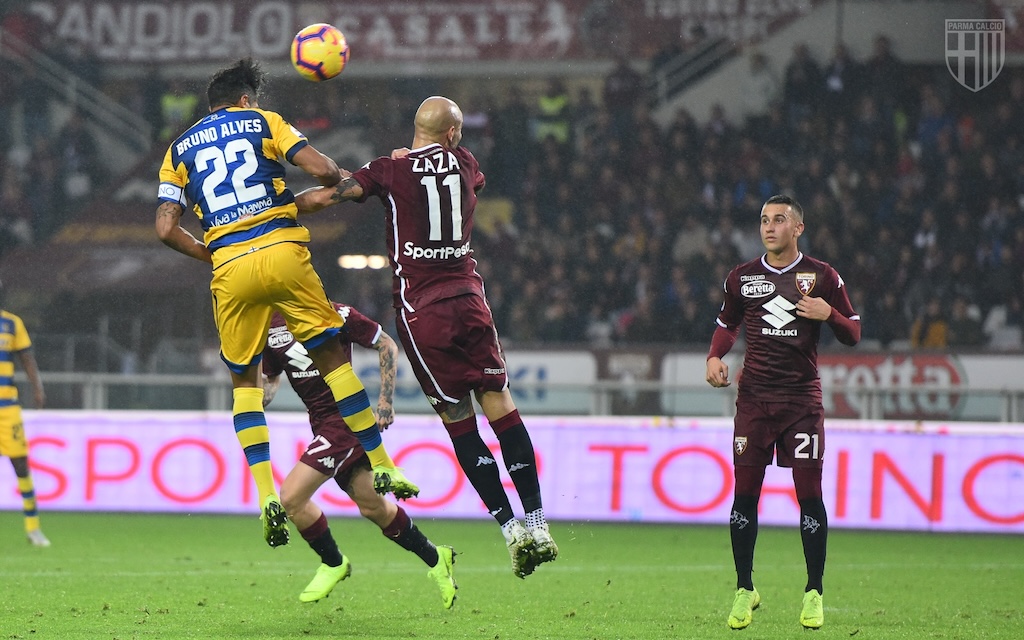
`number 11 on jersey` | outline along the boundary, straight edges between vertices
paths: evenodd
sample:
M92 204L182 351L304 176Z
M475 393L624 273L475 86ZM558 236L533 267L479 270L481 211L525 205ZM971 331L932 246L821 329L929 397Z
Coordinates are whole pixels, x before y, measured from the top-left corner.
M427 192L429 212L429 241L442 241L441 218L442 214L441 207L441 197L439 183L447 187L450 199L453 230L452 235L452 241L461 241L462 237L461 179L460 174L450 174L439 180L440 176L424 176L420 181L425 187Z

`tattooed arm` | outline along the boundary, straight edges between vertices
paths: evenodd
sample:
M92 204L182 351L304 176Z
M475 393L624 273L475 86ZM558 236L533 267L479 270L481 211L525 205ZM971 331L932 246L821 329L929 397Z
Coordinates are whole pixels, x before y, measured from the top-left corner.
M341 179L338 184L332 187L314 187L303 191L295 196L295 201L299 214L313 213L329 206L340 202L359 199L363 196L363 187L349 175Z
M394 421L393 403L397 370L398 347L392 338L381 330L379 339L373 345L379 355L381 382L380 392L377 409L377 419L378 427L382 431L388 428Z
M188 231L180 226L180 220L184 210L180 204L169 202L162 202L156 212L156 220L155 224L158 236L165 245L179 252L196 259L212 264L212 256L206 245L197 239Z

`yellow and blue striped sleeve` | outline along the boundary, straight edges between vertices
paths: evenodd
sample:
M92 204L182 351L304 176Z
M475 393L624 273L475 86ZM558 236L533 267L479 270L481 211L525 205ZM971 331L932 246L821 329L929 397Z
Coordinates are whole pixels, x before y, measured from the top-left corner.
M178 165L174 167L172 156L172 150L170 146L165 155L159 174L160 183L158 190L158 200L178 203L184 208L186 204L184 188L188 181L188 174L184 164L179 161Z
M308 145L308 141L304 135L293 126L288 123L278 114L274 112L261 112L267 121L270 129L272 140L277 152L275 155L293 163L294 155L304 147Z
M21 318L12 314L12 318L14 322L14 335L12 351L21 351L30 348L32 344L28 333Z

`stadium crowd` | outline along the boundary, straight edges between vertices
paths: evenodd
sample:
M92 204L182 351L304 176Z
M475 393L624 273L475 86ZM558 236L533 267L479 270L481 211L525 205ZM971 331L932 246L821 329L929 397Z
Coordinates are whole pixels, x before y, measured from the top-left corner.
M730 120L718 105L703 124L683 109L666 128L656 124L644 95L645 77L621 63L604 79L602 96L581 85L573 92L558 78L532 96L513 82L500 94L477 93L461 102L466 115L464 142L478 157L489 181L474 240L499 331L508 345L569 343L706 345L729 267L761 254L756 214L768 196L786 192L800 199L812 223L803 249L834 265L849 284L855 308L861 313L867 348L1018 348L1024 317L1024 152L1018 124L1024 116L1024 72L1007 67L994 85L975 95L956 85L944 67L903 65L882 36L870 56L858 61L840 44L830 60L818 60L800 44L784 68L774 70L764 55L751 54L741 121ZM24 140L0 160L3 179L0 247L41 241L58 227L70 204L101 184L88 134L73 117L57 132L49 122L26 117ZM331 90L288 116L313 139L340 122L363 125L375 149L405 146L409 116L424 93L421 86L389 95L384 109L369 110ZM202 105L185 85L163 83L163 95L150 83L121 98L153 118L159 147L176 124L190 121ZM34 84L6 73L0 81L28 91ZM384 314L386 310L362 301L363 310ZM512 215L491 214L503 201ZM2 90L3 102L15 93ZM376 300L386 300L386 285Z
M509 342L574 342L584 337L592 343L707 343L721 299L721 287L729 267L761 254L757 215L764 200L774 193L790 193L803 202L811 223L804 250L833 264L849 284L855 307L862 315L866 344L882 348L1019 347L1024 286L1024 160L1018 123L1024 115L1024 73L1007 68L997 84L976 95L962 88L940 67L906 67L880 36L870 57L858 62L840 45L832 59L819 64L802 45L776 77L762 56L752 55L745 121L729 122L717 106L704 125L682 109L666 129L656 125L644 101L623 105L629 116L581 97L557 101L563 107L553 115L541 96L528 121L513 88L504 106L493 113L482 145L494 188L517 204L515 222L475 236L499 328ZM564 123L568 135L551 134L552 123Z

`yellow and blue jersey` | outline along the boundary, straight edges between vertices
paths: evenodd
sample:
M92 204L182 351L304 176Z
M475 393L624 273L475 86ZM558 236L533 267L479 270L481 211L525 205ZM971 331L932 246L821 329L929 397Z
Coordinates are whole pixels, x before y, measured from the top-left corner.
M284 160L291 162L297 152L308 144L305 137L276 113L254 108L227 107L210 113L181 134L169 147L160 170L159 200L186 205L191 202L204 230L204 242L213 254L214 268L251 250L280 242L309 242L309 231L296 221L297 211L292 193L286 186Z
M14 372L14 364L13 357L15 353L31 347L31 341L23 323L19 317L6 311L0 310L0 408L11 406L18 404L18 392L13 380Z

